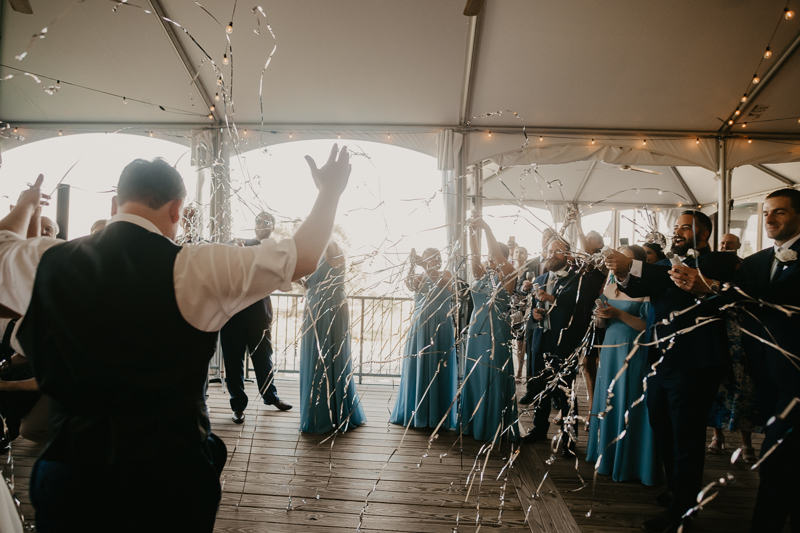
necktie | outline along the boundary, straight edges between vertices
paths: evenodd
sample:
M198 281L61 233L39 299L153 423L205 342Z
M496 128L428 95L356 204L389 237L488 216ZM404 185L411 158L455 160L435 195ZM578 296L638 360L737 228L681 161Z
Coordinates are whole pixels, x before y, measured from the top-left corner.
M777 254L783 250L780 246L776 252L773 260L772 273L771 271L770 282L774 282L777 278L782 269L781 266L781 262L777 258Z

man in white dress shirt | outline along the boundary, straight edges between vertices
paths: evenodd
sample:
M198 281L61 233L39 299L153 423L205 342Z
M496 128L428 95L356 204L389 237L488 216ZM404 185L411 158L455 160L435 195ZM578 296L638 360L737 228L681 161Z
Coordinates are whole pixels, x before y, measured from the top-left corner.
M40 201L41 178L21 196L15 210L0 223L0 310L7 315L25 315L17 332L18 348L29 357L42 392L51 397L51 422L49 443L32 471L31 496L39 531L130 531L163 530L212 531L221 494L219 476L226 457L224 444L211 433L203 396L207 365L216 345L216 333L231 316L278 288L313 272L329 239L339 199L346 186L350 171L348 152L334 145L327 164L320 169L307 157L319 194L310 214L292 238L277 242L271 239L247 248L213 245L181 247L174 243L186 193L180 174L162 160L136 160L123 170L118 187L118 212L101 233L66 243L49 238L23 239ZM169 497L155 496L155 473L160 474L159 489L169 493Z

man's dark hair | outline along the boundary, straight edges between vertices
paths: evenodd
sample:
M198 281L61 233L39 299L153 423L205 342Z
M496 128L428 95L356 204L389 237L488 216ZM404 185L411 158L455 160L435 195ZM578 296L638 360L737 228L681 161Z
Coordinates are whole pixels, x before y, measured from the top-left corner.
M276 222L275 217L271 213L266 211L262 211L256 218L260 218L264 217L268 218L272 223L274 227Z
M766 196L767 199L779 197L785 197L790 199L791 205L794 210L797 214L800 214L800 191L793 189L789 188L785 188L773 192Z
M499 247L502 254L506 259L507 260L509 259L510 251L507 245L503 243L499 242L498 243Z
M709 239L713 233L713 224L710 218L704 213L700 211L694 210L686 210L681 213L681 215L689 215L695 217L695 230L698 234L706 229L709 233Z
M586 235L587 239L590 238L594 238L598 239L601 247L605 246L604 245L604 239L602 235L598 232L593 230L589 231Z
M176 169L169 165L163 158L156 158L151 161L136 159L126 166L121 173L117 189L118 204L121 205L130 201L143 204L152 209L157 209L174 200L185 198L186 190L182 178Z

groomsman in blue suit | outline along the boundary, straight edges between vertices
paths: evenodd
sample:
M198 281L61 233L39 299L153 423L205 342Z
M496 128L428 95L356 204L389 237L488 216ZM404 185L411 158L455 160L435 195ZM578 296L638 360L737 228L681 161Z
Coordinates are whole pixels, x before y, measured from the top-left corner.
M729 364L726 331L723 321L714 321L691 330L704 315L698 307L676 316L671 313L687 310L695 304L696 298L676 284L670 274L672 266L669 260L654 264L630 259L618 252L607 257L606 264L617 279L620 290L632 297L649 297L656 313L653 339L658 340L657 349L663 360L658 364L656 374L647 381L647 399L650 422L662 453L669 492L658 498L667 508L664 513L643 523L643 529L654 532L676 531L685 512L696 504L696 497L701 488L705 454L707 416L717 392L725 367ZM715 279L717 285L732 280L735 273L737 260L734 254L711 251L708 241L713 230L711 220L702 212L689 210L682 213L675 223L672 251L686 266L699 269L705 276Z
M759 340L764 339L795 356L800 355L800 314L789 315L772 307L749 301L748 297L776 304L798 305L800 297L800 190L782 189L769 194L764 202L763 215L767 236L774 240L774 245L744 259L733 283L741 292L730 288L721 295L720 304L736 301L744 302L743 328L759 339L745 333L742 339L745 354L757 385L759 412L764 422L775 416L775 420L766 427L760 470L761 481L752 524L752 532L781 532L788 517L791 521L793 531L800 531L800 490L796 481L800 478L800 436L793 429L800 420L800 405L795 406L782 416L796 398L800 398L800 371L790 356ZM712 279L702 279L696 270L687 268L673 274L676 284L698 295L708 294L716 282ZM764 458L780 439L784 439L768 457Z

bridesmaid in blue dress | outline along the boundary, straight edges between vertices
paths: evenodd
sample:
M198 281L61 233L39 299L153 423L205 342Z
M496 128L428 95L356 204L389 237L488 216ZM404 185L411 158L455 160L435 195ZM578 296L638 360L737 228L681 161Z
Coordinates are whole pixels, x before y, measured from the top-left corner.
M515 286L514 268L508 261L508 247L497 241L484 219L475 219L470 224L470 242L472 271L475 278L471 290L474 308L469 327L466 354L466 367L462 390L460 415L463 434L472 434L476 440L497 442L501 437L515 442L519 437L515 378L511 346L512 338L510 322L507 317L511 293ZM477 242L477 233L483 229L489 252L489 256L486 267L479 262L480 252Z
M300 361L300 392L301 432L325 433L335 430L342 431L365 424L366 418L357 393L352 369L349 324L349 313L344 286L345 260L344 253L335 242L330 242L315 272L306 278L307 300L303 321Z
M605 410L609 387L634 345L635 338L645 329L650 304L646 299L629 297L619 291L615 283L610 283L600 298L602 302L597 308L597 315L605 324L606 331L603 344L607 346L622 345L617 347L603 347L600 353L600 363L592 406L586 460L594 464L602 453L598 473L611 476L614 481L640 480L647 486L659 485L663 478L663 468L658 454L656 442L649 421L647 407L644 400L631 409L631 404L643 395L643 379L650 370L646 347L640 347L629 362L629 366L614 385L611 401L612 409L600 420L597 415ZM630 258L646 261L646 251L639 246L621 247L621 252ZM614 444L610 443L626 428L625 437ZM630 409L627 429L625 425L625 413ZM639 342L646 342L643 334Z
M448 271L441 272L441 255L436 248L427 248L419 259L413 249L410 259L411 270L405 284L415 293L415 307L405 348L399 389L395 405L390 419L391 423L407 426L436 428L442 421L442 427L449 429L456 428L457 407L453 405L457 387L457 363L454 327L450 315L452 294L451 290L452 276ZM418 264L425 271L418 275L414 272Z

